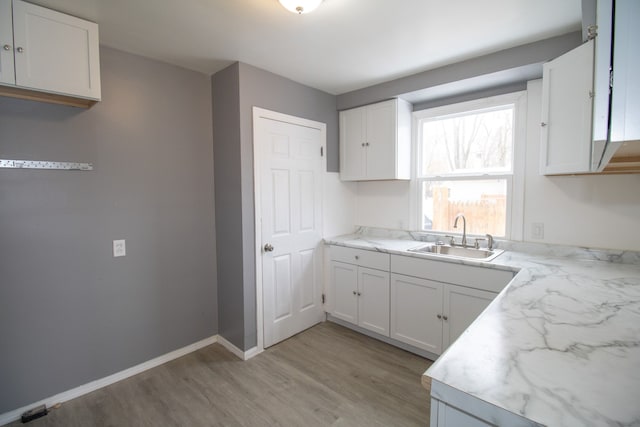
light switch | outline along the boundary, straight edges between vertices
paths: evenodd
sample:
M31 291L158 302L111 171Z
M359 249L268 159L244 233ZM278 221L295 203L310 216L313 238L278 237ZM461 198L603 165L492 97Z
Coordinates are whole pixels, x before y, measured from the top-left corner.
M119 257L126 256L126 246L124 238L123 240L114 240L113 243L113 256L115 257Z

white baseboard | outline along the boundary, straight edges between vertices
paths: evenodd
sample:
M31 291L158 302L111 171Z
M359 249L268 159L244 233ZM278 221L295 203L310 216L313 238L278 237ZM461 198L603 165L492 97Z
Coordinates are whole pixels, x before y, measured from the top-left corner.
M218 342L223 346L229 351L242 360L247 360L259 354L264 350L258 349L258 347L254 347L246 351L243 351L227 340L223 336L218 336Z
M219 336L215 335L210 337L163 355L111 375L63 392L14 410L0 414L0 426L10 423L19 419L23 413L31 408L44 404L48 407L76 398L112 384L168 362L212 344L218 342Z

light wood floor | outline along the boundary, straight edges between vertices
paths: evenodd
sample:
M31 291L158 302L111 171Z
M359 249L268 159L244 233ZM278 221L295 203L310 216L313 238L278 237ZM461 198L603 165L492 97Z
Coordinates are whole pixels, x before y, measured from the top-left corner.
M325 322L275 346L246 362L240 361L218 343L123 381L65 403L45 417L31 422L29 426L290 426L427 426L429 415L428 393L420 384L421 375L432 362L329 322Z

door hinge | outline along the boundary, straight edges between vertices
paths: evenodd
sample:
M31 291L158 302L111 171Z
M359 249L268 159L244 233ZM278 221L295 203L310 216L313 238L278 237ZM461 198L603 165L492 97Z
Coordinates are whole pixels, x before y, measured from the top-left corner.
M609 89L611 90L613 87L614 82L613 80L614 78L613 73L613 69L610 69L609 72Z
M322 302L324 305L325 301L325 295L323 292L321 299L322 299Z
M323 157L324 149L323 151L324 147L322 145L320 148L321 157Z

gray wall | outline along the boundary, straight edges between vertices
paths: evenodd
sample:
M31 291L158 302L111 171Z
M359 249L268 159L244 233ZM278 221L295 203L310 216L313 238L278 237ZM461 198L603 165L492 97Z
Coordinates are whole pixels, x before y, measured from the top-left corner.
M216 240L219 246L217 256L218 302L219 300L218 314L219 334L240 348L244 348L244 324L243 253L242 224L240 213L242 209L241 174L239 84L239 64L235 63L214 75L212 79L213 105L213 120L214 160L216 215Z
M92 172L0 169L0 414L135 365L217 333L217 319L210 77L103 47L101 51L103 101L89 110L0 97L0 158L94 162ZM112 239L127 239L127 257L112 258Z
M337 109L342 110L401 96L413 103L422 103L426 105L438 99L452 98L473 92L487 91L498 87L521 84L532 79L540 78L542 74L542 63L561 55L579 45L582 40L580 31L567 34L504 50L416 74L343 94L337 95Z
M219 275L220 334L239 348L246 350L255 346L257 342L256 319L255 270L255 241L254 212L252 108L255 106L317 121L327 123L327 167L329 171L338 171L338 118L335 96L300 84L274 74L243 63L237 63L213 76L214 128L214 139L216 182L216 206L222 207L223 201L231 201L223 221L220 216L216 215ZM228 194L237 191L238 182L241 187L241 203L238 207L236 195ZM219 164L228 162L226 171L219 170ZM237 243L241 242L241 257L237 256ZM238 101L232 100L238 84ZM244 335L238 336L238 328L242 325ZM230 253L224 256L222 248ZM240 118L238 125L236 115Z

